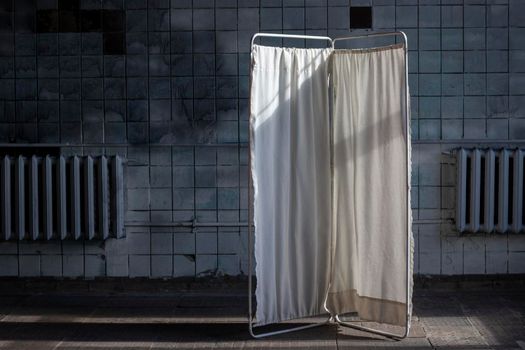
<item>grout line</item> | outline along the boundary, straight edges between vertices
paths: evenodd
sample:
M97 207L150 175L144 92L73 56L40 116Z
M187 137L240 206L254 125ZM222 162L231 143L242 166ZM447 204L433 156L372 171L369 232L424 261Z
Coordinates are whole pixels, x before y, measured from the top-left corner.
M150 101L151 103L149 86L150 80L150 68L149 61L150 63L149 45L149 35L150 31L149 24L149 20L150 0L146 0L146 47L147 67L146 90L147 91L146 95L148 106L148 121L147 119L148 127L148 143L151 143L150 137L151 133L151 114ZM151 201L152 203L151 194L151 147L148 147L148 181L149 203L149 208L148 212L149 220L151 220L152 214ZM149 278L153 277L152 276L152 264L153 260L152 251L152 232L151 228L148 228L149 246Z
M439 138L442 139L443 137L443 120L442 115L443 115L441 107L442 103L443 91L443 79L442 54L443 50L442 45L443 40L442 35L442 23L443 19L442 4L442 0L440 0L439 3L439 59L439 63L440 85L441 89L439 100L440 104L439 109L440 114L439 117ZM441 172L440 174L440 184L441 182Z
M510 98L511 94L510 83L510 74L511 70L510 65L510 57L511 53L510 42L510 33L511 35L510 28L511 27L510 20L510 11L511 1L508 1L507 4L507 70L506 70L508 78L507 85L508 83L507 100L507 138L510 138L510 122L511 118L510 111ZM510 256L509 237L509 233L506 233L505 238L506 242L506 273L509 274L510 272Z
M484 120L485 128L484 133L484 137L487 138L488 134L488 110L487 106L488 100L488 74L487 63L488 41L488 7L486 4L484 8L485 10L485 24L484 28L485 42L484 41L485 46L484 50L480 50L483 54L485 63L484 64L485 86L484 96L485 98L484 109L485 107L484 113L485 115Z
M16 95L16 86L17 82L16 73L16 35L15 37L16 29L15 3L15 0L11 0L13 13L12 11L11 15L13 30L12 40L13 48L13 78L13 102L14 116L14 120L11 120L13 127L14 132L13 139L17 140L16 139L17 112L16 104L17 100ZM37 72L38 74L38 69ZM17 245L18 247L18 242Z
M39 83L38 68L38 54L36 54L36 34L35 35L35 71L36 89L35 101L36 109L36 139L38 143L40 139L40 132L38 116L38 110L39 94L38 81ZM34 23L33 21L34 27L36 32L37 20L36 21L37 15L36 5L33 12L34 18ZM15 57L16 55L16 43L15 45Z
M510 84L510 75L511 71L510 62L511 51L510 44L510 33L511 35L510 28L510 0L507 6L507 68L506 72L508 77L508 83L507 81L508 86L507 99L507 125L506 130L507 128L507 138L510 138L510 97L511 93Z
M462 92L462 115L462 134L461 139L465 139L465 28L464 24L465 20L465 4L463 1L462 10L462 42L461 46L462 58L462 70L461 74L463 75Z
M217 34L219 31L217 27L217 5L215 0L214 2L213 12L214 32L215 37L214 44L214 69L213 73L214 89L214 104L213 102L214 110L215 126L216 128L218 123L217 118L217 59L218 53ZM214 168L215 176L215 189L214 187L216 205L215 212L215 217L218 222L219 218L219 199L218 176L218 154L217 149L214 150L215 160ZM218 240L219 236L219 228L214 228L215 238L215 274L217 274L219 266L218 246L219 244ZM215 137L218 144L219 142L217 132L217 127L216 129ZM238 36L238 33L235 34Z
M16 53L15 49L16 45L15 39L16 25L15 7L14 0L12 0L13 12L12 11L13 34L13 84L14 102L13 100L14 108L14 112L15 114L13 123L14 125L14 129L15 133L14 137L16 140L16 127L17 123L16 102L17 101L16 94L16 86L17 82L16 75ZM17 276L20 277L21 273L21 262L20 260L22 256L20 254L20 245L21 239L16 240L17 254ZM18 237L20 236L20 232L16 232ZM18 231L16 225L15 226L14 230ZM15 167L16 170L16 164Z
M168 79L169 87L170 114L169 118L170 124L173 128L173 103L172 74L172 50L171 43L172 45L171 26L171 2L167 10L168 14L168 21L169 25L168 32L168 49L169 75ZM169 148L170 160L169 162L170 166L170 184L171 204L170 217L173 222L174 211L175 209L174 196L174 183L173 179L174 177L173 150L173 146L169 144ZM174 229L171 229L170 232L171 239L170 244L170 257L171 255L170 263L171 277L173 277L175 273L174 266L174 256L175 252L174 247L175 234Z
M192 0L191 15L191 24L192 28L191 32L192 52L191 54L192 58L192 78L191 76L192 84L192 127L196 126L195 125L195 53L194 36L195 28L193 18L194 5L195 0ZM192 163L193 183L193 220L197 220L197 199L196 176L196 152L197 148L195 143L192 148L193 164ZM192 233L194 237L194 247L193 251L194 263L193 269L194 271L193 276L197 276L197 233L192 229Z

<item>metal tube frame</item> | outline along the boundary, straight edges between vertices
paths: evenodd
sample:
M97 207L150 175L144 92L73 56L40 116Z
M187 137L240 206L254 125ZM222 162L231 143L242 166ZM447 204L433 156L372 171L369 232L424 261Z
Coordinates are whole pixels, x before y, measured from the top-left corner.
M402 335L382 331L375 329L357 325L347 322L341 319L341 315L335 315L335 317L330 317L324 322L306 325L277 331L255 334L253 329L254 325L252 294L253 284L253 243L252 239L253 225L252 192L252 177L251 173L252 161L251 153L252 147L251 123L250 122L249 143L249 162L250 174L248 182L248 251L249 255L248 266L248 297L249 309L248 313L249 329L250 335L255 338L262 338L274 335L283 334L315 327L321 326L335 321L338 325L380 335L397 340L405 339L409 335L411 317L410 312L411 278L411 262L410 258L411 246L411 232L410 195L410 180L407 175L407 199L405 204L407 213L406 254L406 321L405 330ZM408 88L408 42L406 34L401 31L394 32L378 32L338 38L334 39L324 36L293 35L273 33L257 33L252 37L251 44L252 50L257 37L292 38L299 39L328 41L334 50L337 42L362 38L393 36L400 36L404 44L405 68L405 120L406 126L405 130L406 146L406 170L408 176L410 168L410 110ZM250 62L250 72L253 65L253 61ZM250 74L250 87L252 82Z

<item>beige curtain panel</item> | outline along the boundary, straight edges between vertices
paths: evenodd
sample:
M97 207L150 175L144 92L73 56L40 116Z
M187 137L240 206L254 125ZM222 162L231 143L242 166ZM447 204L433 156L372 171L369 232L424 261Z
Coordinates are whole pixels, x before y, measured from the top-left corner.
M405 69L404 50L401 45L367 50L336 50L333 54L333 159L332 254L332 266L330 290L327 299L327 305L332 313L339 314L357 311L360 317L367 320L402 325L406 322L406 258L407 254L406 233L411 224L407 212L407 169L405 127Z
M250 128L251 167L254 195L256 297L257 301L256 320L258 325L323 314L339 315L356 311L362 319L399 325L405 325L407 293L411 294L411 287L407 290L406 272L407 262L407 231L411 226L411 217L407 209L409 169L407 171L407 132L405 124L405 58L402 46L360 50L277 48L254 45L252 49ZM332 81L332 96L330 100L329 76Z

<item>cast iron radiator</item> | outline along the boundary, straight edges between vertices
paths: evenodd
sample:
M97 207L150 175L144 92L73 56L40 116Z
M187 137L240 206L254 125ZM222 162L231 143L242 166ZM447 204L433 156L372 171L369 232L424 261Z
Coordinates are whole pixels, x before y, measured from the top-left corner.
M525 150L521 149L483 149L477 148L471 149L459 148L457 152L456 226L460 232L507 233L525 233L525 186L524 182L525 164L524 160Z
M107 157L77 156L66 157L62 156L18 156L14 157L6 155L1 158L1 173L0 196L1 203L0 224L0 240L17 240L87 239L91 240L124 237L124 203L123 160L118 156Z

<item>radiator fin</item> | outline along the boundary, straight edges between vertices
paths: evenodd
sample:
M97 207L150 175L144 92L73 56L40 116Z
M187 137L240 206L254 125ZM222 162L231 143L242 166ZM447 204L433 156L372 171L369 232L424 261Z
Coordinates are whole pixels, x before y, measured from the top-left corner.
M16 168L15 187L16 191L15 200L15 205L17 222L16 231L19 239L22 240L26 238L25 221L25 216L26 212L25 207L25 162L23 157L19 156L16 162Z
M2 214L1 218L2 222L2 231L4 240L10 240L12 237L12 214L11 210L12 204L11 184L12 162L8 156L4 156L2 163L1 176L1 185L2 207Z
M42 171L43 187L42 210L43 215L44 235L47 240L53 239L55 236L53 230L53 206L59 203L54 199L53 192L53 161L49 155L45 157Z

